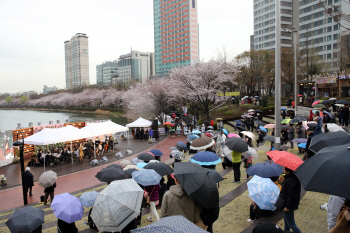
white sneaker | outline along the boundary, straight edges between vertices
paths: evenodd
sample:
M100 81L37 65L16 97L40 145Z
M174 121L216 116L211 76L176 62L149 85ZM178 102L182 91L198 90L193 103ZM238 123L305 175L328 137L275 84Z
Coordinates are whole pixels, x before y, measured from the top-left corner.
M327 210L328 208L328 203L326 203L320 206L321 211L322 210Z
M256 222L255 221L250 219L247 219L247 222L252 223Z
M152 218L150 217L151 216L147 217L147 220L151 222L153 222Z

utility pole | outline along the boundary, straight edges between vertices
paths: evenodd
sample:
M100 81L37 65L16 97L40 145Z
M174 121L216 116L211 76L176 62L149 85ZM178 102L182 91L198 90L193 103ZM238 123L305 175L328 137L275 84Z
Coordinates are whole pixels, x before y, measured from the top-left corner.
M276 2L276 21L275 19L276 25L275 29L276 28L275 32L276 32L275 54L275 141L274 146L276 151L280 151L280 147L281 121L281 28L280 19L281 21L280 14L280 1L278 0Z
M295 99L294 97L295 105L295 116L297 116L297 90L298 86L297 81L297 30L294 26L292 29L292 30L294 46L294 83L294 93Z

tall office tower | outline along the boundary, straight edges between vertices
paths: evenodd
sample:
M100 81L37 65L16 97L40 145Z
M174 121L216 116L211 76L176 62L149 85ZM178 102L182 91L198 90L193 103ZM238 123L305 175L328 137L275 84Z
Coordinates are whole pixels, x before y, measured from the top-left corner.
M155 54L155 70L156 76L166 76L171 69L177 66L190 65L198 61L199 61L199 31L197 9L197 0L153 0L154 8L154 32Z
M116 59L115 61L111 61L105 62L99 65L96 65L96 73L97 85L102 86L108 86L112 85L112 78L118 75L118 62Z
M65 50L65 67L66 85L66 89L69 89L82 86L86 86L90 85L89 78L89 65L88 42L88 38L86 34L80 33L75 34L70 40L64 42Z
M275 39L276 35L275 26L275 0L254 0L254 49L257 50L263 49L266 50L274 50L276 42ZM285 31L293 26L297 28L298 26L298 9L299 1L294 0L294 5L292 0L284 0L280 2L281 12L281 46L283 47L292 48L292 33Z
M337 22L325 12L325 9L330 9L333 11L341 11L346 14L350 14L350 6L348 2L340 0L329 0L323 1L325 8L318 2L318 0L302 0L299 7L300 15L300 21L299 25L300 29L300 50L308 50L310 56L315 56L317 52L318 59L326 62L327 72L333 72L339 69L338 59L338 55L340 51L340 42L342 34L347 30L339 26Z

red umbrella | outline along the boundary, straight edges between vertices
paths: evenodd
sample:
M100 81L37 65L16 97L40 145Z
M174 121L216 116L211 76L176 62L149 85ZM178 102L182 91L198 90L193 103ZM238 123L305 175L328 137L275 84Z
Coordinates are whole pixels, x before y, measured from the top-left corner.
M162 125L170 125L172 123L168 122L166 122Z
M174 127L176 125L174 124L170 124L171 127Z
M299 157L291 153L284 151L278 151L274 150L266 153L275 163L288 168L294 171L304 162Z
M303 97L301 96L303 95L299 94L296 96Z
M312 103L312 107L313 106L317 104L320 104L320 101L314 101L316 102Z
M205 134L206 136L211 138L213 135L211 133L207 132Z

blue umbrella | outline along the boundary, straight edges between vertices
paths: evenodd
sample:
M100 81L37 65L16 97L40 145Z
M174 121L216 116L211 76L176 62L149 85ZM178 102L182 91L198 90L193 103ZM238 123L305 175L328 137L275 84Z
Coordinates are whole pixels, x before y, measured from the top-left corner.
M282 107L281 106L281 110L286 110L286 108Z
M299 146L298 147L302 148L306 148L306 143L301 143L297 145Z
M221 162L221 158L216 154L212 152L208 151L203 151L196 154L191 158L191 162L196 163L200 165L215 165Z
M247 173L249 176L253 176L255 175L259 176L263 178L278 177L283 173L283 167L277 164L268 162L263 162L265 163L258 163L252 166L247 169Z
M132 178L138 183L144 186L158 185L162 177L153 169L142 169L142 170L135 172L132 173Z
M332 114L326 111L323 111L323 113L326 113L331 119L333 117Z
M141 162L139 163L137 163L136 166L141 169L147 165L149 163Z
M259 128L260 130L265 132L266 133L267 133L267 129L261 126L259 126Z
M86 207L92 207L94 204L98 194L98 192L94 191L90 192L86 192L81 195L79 199L83 206Z
M276 202L278 198L280 191L279 187L274 183L272 181L270 178L263 178L258 176L254 176L248 183L247 186L248 184L249 197L263 210L270 210L274 211L276 208L274 205Z
M223 130L224 134L228 135L229 134L228 130L224 129Z
M297 139L293 139L292 142L301 143L307 143L307 140L309 139L303 138L299 138Z
M152 149L154 150L148 151L150 152L155 156L162 156L163 154L160 150L156 149Z
M188 149L185 143L180 141L176 143L178 144L175 145L176 148L180 150L184 150L184 151Z
M205 231L194 224L184 217L179 215L174 215L176 216L165 217L147 226L130 231L133 233L139 233L137 232L146 233L174 233L181 232L202 233L207 233L207 231Z
M68 223L72 223L76 221L81 220L84 210L84 209L81 203L77 197L73 196L68 193L62 193L64 194L56 195L51 205L51 207L57 218L62 220Z
M236 124L241 124L243 123L239 120L235 120L232 122L238 123Z
M188 138L193 140L199 137L200 136L194 135L189 135Z
M202 133L198 130L194 130L193 129L192 134L200 134Z

